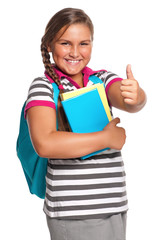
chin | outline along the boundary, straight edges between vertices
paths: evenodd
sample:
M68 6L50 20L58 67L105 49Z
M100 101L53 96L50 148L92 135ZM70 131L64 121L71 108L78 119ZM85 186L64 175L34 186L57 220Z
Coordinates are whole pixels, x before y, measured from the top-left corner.
M80 68L79 70L65 69L62 71L67 75L72 76L80 74L84 67L82 69Z

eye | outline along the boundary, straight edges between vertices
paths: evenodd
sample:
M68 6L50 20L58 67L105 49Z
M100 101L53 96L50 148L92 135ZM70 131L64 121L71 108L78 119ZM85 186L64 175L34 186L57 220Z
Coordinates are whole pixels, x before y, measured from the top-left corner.
M66 46L70 44L67 42L60 42L62 43L60 44Z
M80 44L83 46L85 46L90 45L88 43L84 42Z

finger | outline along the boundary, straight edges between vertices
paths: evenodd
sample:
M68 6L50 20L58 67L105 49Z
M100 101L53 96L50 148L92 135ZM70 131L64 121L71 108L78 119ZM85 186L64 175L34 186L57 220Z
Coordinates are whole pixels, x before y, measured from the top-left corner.
M125 103L130 105L134 105L134 103L133 99L127 98L125 98L124 101Z
M134 92L135 88L134 90L134 87L128 85L124 86L126 85L122 85L120 88L121 92L125 92L123 91L128 92Z
M126 70L127 79L135 79L132 72L131 67L130 63L129 65L128 63Z
M130 86L134 85L134 80L130 79L123 79L121 82L121 86Z
M112 124L117 125L119 122L120 124L120 118L116 117L118 118L113 119L111 122Z
M134 93L124 91L124 92L121 93L121 94L124 98L133 99L134 99Z

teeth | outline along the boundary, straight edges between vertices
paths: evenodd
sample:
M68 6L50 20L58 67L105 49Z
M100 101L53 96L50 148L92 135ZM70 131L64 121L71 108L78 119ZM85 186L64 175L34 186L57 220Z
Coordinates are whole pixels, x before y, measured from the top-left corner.
M68 60L68 62L73 63L78 63L80 61L78 60Z

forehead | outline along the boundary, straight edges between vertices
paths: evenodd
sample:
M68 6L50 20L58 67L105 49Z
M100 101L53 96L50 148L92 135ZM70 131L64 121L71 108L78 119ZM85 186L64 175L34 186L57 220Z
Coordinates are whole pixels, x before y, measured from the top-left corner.
M73 24L71 25L67 28L66 26L61 29L58 33L56 37L56 40L62 40L60 39L71 40L91 40L91 32L88 26L84 24Z

